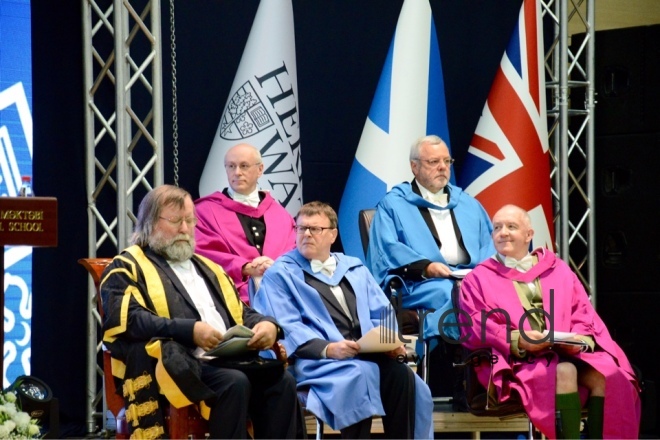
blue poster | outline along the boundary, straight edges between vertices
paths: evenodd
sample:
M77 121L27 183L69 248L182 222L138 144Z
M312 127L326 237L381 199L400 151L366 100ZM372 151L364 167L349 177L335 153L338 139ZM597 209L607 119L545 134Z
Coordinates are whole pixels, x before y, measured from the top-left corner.
M0 0L0 196L17 197L21 182L21 177L25 175L32 176L33 142L32 119L31 31L30 0ZM4 290L5 294L4 327L5 334L3 352L4 361L3 382L2 388L9 386L19 375L30 374L31 342L32 293L32 248L24 246L7 246L4 250Z

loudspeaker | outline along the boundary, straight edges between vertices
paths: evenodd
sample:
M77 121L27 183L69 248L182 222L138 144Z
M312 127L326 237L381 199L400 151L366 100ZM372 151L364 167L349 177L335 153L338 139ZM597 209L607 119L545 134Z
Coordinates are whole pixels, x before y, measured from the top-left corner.
M660 107L657 103L660 99L660 25L655 25L600 31L595 32L595 57L594 62L596 102L595 107L595 135L646 133L657 131L660 124ZM577 88L572 91L571 100L574 108L584 102L584 88ZM575 53L584 40L586 34L577 34L572 36L571 50ZM579 62L584 63L584 55Z
M660 230L657 226L657 213L660 207L660 198L656 194L660 186L660 173L654 165L660 161L660 133L597 137L595 141L595 178L596 192L594 212L596 227L596 280L597 292L653 291L658 289L656 271L660 263Z

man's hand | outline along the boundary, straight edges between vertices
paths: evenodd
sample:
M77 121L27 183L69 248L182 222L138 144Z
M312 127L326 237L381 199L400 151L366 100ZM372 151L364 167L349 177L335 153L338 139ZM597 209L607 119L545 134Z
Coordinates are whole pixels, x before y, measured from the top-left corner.
M360 348L356 341L344 340L343 341L335 342L328 344L326 350L326 357L334 359L342 359L351 358L355 357L358 353Z
M254 349L261 350L270 349L276 341L277 335L277 329L276 325L268 321L261 321L255 325L252 329L254 336L248 341L247 346Z
M430 263L424 270L424 276L427 278L448 278L451 274L451 269L447 266L441 263L436 262L434 263Z
M245 264L242 269L242 275L247 276L262 276L267 269L271 267L274 262L272 259L266 256L259 256L254 259L250 262Z
M544 342L537 342L545 337L542 333L534 330L525 330L524 333L527 338L532 340L532 342L528 342L523 336L523 332L521 329L520 335L518 341L518 348L522 350L526 350L528 352L537 352L545 349L554 345L548 340Z
M443 263L437 262L431 262L426 268L424 272L424 276L428 278L449 278L451 274L451 269Z
M197 321L194 326L193 333L193 340L196 345L207 351L208 351L216 347L222 340L223 336L221 332L205 322L201 321Z
M399 357L400 356L404 356L404 360L407 355L406 349L404 345L395 349L385 353L389 358L395 359Z

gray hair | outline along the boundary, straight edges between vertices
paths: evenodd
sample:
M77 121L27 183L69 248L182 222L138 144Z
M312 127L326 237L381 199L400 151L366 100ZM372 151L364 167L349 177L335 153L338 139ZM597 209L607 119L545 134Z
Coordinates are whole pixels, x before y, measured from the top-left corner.
M159 218L164 206L174 205L178 208L183 208L186 198L192 198L189 192L176 186L170 185L162 185L150 190L140 203L138 213L137 219L133 234L131 238L131 243L144 247L149 246L149 239Z
M420 156L420 150L422 145L425 144L437 145L443 143L444 143L443 139L436 135L427 135L417 139L411 146L410 150L409 159L411 161L418 160Z

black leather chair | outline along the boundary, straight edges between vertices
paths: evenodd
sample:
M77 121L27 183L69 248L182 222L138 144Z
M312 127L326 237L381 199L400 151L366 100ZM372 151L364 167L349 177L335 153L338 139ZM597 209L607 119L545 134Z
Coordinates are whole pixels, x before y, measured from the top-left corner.
M478 416L498 417L503 420L520 417L528 417L526 412L519 397L510 399L503 403L498 401L495 390L488 390L479 382L475 368L483 363L491 363L492 353L491 348L484 348L471 351L465 347L461 347L462 361L454 363L454 367L462 369L462 391L459 402L454 402L454 406ZM452 300L455 308L460 309L460 302L459 297L460 285L452 293ZM532 421L528 418L528 438L533 440L536 430Z
M386 294L389 294L397 313L397 321L403 335L417 338L419 331L419 314L417 310L408 309L404 309L397 303L398 299L397 294L398 290L402 287L398 278L393 278L386 290ZM374 208L361 210L358 215L358 223L363 250L366 257L369 244L369 240L371 223L375 214L376 210ZM424 352L418 355L420 359L418 366L418 370L425 383L428 379L428 344L424 344ZM408 360L411 361L414 359L413 353L408 353Z

